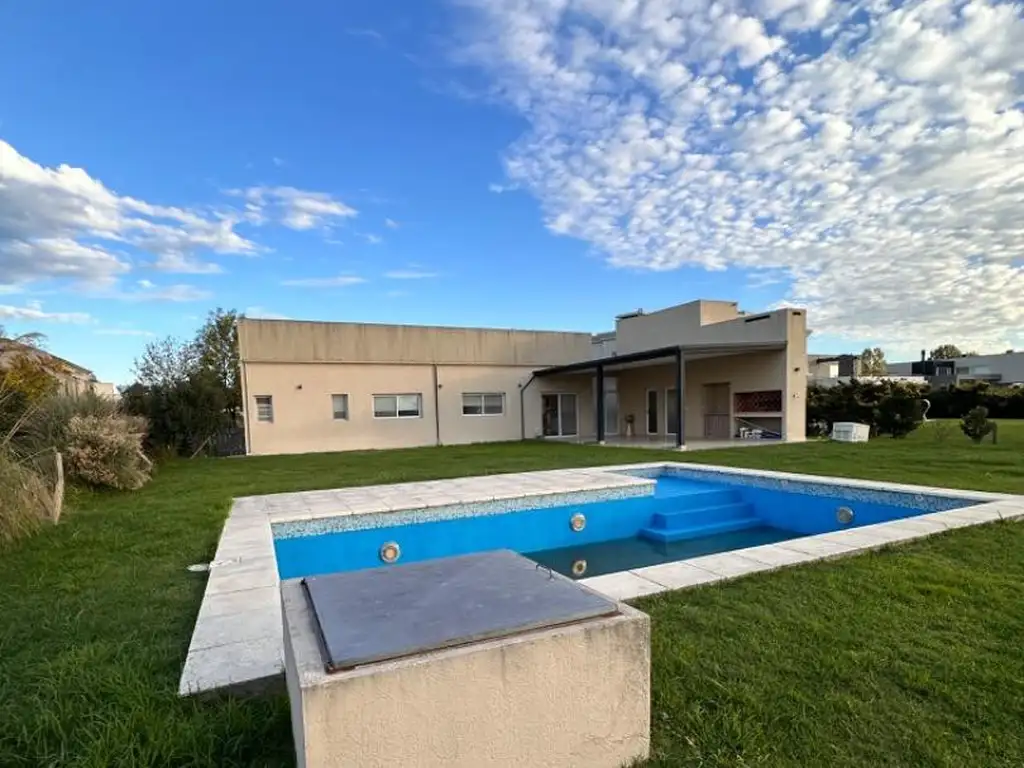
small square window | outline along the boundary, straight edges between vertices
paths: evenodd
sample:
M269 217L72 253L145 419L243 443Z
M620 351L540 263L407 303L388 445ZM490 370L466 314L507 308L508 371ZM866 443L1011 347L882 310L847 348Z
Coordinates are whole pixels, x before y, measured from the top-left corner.
M257 416L257 420L261 422L274 422L272 396L255 396Z
M348 394L335 394L331 396L332 400L333 416L334 420L348 420L349 416L348 405Z

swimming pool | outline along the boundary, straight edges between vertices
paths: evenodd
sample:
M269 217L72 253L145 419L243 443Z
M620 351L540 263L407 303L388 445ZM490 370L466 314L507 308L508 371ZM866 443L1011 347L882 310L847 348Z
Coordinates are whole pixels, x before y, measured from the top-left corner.
M354 568L379 569L381 544L393 541L401 545L399 563L491 548L513 548L554 569L571 571L585 560L584 586L617 601L710 583L797 564L857 553L962 527L1024 517L1024 497L980 492L672 462L642 464L550 470L308 491L236 498L221 533L179 683L181 694L252 686L280 676L283 666L280 579ZM854 512L848 525L837 519L840 505ZM577 533L569 523L578 512L587 522Z
M286 523L273 526L275 555L280 579L416 562L495 549L512 549L556 571L575 578L590 577L911 517L930 512L960 508L976 502L963 498L865 489L852 486L788 481L756 476L736 477L713 471L662 468L621 473L651 480L637 496L504 510L483 504L407 515L381 514L369 521L349 515L337 518L334 529L321 521L312 532L307 523Z

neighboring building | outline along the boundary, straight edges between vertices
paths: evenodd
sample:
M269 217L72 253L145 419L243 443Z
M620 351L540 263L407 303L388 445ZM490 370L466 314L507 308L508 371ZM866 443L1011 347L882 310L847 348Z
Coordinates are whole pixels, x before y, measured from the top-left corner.
M809 380L849 378L856 377L860 374L860 357L852 354L842 354L840 355L808 355L807 371Z
M731 439L742 426L759 428L789 440L805 439L806 328L803 310L784 309L758 315L744 315L733 302L697 301L650 313L637 312L617 318L615 332L605 334L241 319L238 328L247 453L264 454L387 448L541 438L603 441L610 436L676 444L703 439Z
M113 398L117 397L116 389L112 383L99 382L91 370L59 357L39 348L8 339L0 339L0 370L3 370L8 362L16 358L29 356L43 363L49 372L58 380L61 393L69 395L76 395L88 392L93 392L101 396Z
M926 353L922 349L920 361L887 364L887 373L892 374L924 376L933 387L940 387L968 382L985 381L993 384L1006 385L1024 384L1024 352L1008 352L1003 354L960 357L949 360L926 360Z

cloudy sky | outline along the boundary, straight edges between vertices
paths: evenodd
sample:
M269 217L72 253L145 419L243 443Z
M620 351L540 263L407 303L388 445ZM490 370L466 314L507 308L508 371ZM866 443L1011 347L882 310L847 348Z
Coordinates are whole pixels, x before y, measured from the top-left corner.
M0 323L14 331L43 330L52 350L122 384L145 341L168 334L189 335L209 308L222 305L257 315L315 319L607 330L615 314L703 297L739 300L750 311L787 303L808 308L813 351L837 352L880 343L894 359L944 340L991 352L1024 345L1024 14L1020 3L797 0L460 0L394 3L267 2L85 3L43 0L0 6Z

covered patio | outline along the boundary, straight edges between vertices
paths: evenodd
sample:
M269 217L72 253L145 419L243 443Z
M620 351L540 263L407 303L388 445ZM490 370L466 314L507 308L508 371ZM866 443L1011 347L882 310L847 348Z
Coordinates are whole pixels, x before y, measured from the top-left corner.
M542 436L577 442L641 447L686 449L769 444L785 437L785 397L787 374L785 346L776 342L704 345L677 345L577 362L538 370L534 374L542 386ZM562 428L565 399L570 397L574 430L567 432ZM591 406L575 414L577 397L573 392L584 393L583 400ZM578 380L583 377L590 379L589 384Z

